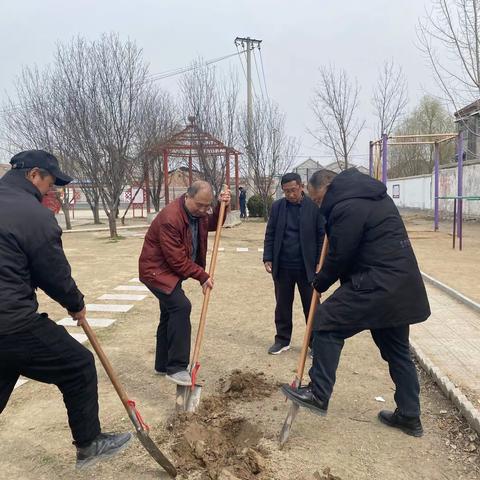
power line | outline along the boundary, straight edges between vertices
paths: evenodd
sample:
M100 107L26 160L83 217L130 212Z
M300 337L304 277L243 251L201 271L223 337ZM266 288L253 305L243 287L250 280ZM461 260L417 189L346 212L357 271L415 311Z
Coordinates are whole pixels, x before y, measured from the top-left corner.
M265 98L264 91L263 91L261 79L259 71L256 57L255 52L255 50L253 50L253 55L255 66L256 71L260 89L262 98L265 100Z
M243 73L248 84L248 76L242 60L242 56L240 55L239 56L239 57ZM258 98L258 96L256 91L255 86L252 81L252 87L254 98L255 96L257 100ZM238 53L242 54L244 52L246 57L246 50L244 50ZM236 45L237 49L238 51L238 45ZM262 92L262 98L263 96L263 90Z
M264 86L267 98L269 98L267 86L265 74L265 70L264 68L262 52L260 48L259 47L259 52L261 64L262 74L263 76Z
M164 72L152 74L148 74L146 81L148 82L152 82L156 81L182 74L194 70L200 67L197 65L191 65L189 66L172 69ZM235 56L239 56L241 59L241 54L246 52L244 50L240 51L237 46L237 52L220 57L208 60L203 64L208 66L222 61ZM12 105L7 107L0 109L0 114L6 114L15 112L24 108L22 105ZM27 107L27 110L30 110L34 107Z
M184 67L182 67L159 73L153 74L148 75L150 81L155 81L185 73L194 70L200 66L195 64ZM245 50L239 51L237 46L237 52L220 57L205 61L201 65L211 65L235 56L239 56L246 51Z

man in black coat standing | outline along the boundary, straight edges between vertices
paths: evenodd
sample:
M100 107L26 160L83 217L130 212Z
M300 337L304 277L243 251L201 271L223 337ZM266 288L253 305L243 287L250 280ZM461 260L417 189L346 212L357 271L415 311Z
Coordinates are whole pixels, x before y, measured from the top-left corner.
M247 193L245 189L243 187L239 187L238 195L239 195L240 216L240 218L246 219L247 218L246 209L246 197Z
M304 194L301 177L295 173L288 173L281 178L281 186L285 197L273 203L265 235L263 260L267 272L272 274L275 289L276 305L275 313L276 335L273 345L269 348L268 353L274 355L279 354L289 349L292 330L292 312L294 297L295 285L297 285L300 295L305 318L307 318L313 291L311 284L314 277L324 236L324 220L316 204Z
M386 425L398 428L410 435L421 436L423 431L420 419L419 385L415 366L411 358L409 343L409 325L422 322L430 316L430 309L423 281L404 224L394 203L388 195L384 184L352 168L339 174L326 170L317 171L309 181L309 191L326 219L326 231L331 244L322 269L315 277L314 288L321 294L339 279L341 284L330 297L317 308L313 334L314 360L310 372L311 384L296 390L285 384L281 390L293 401L319 414L325 414L335 381L336 372L344 340L368 328L384 360L388 362L390 374L396 388L394 399L398 407L394 412L381 411L378 418Z
M38 304L35 290L39 288L64 307L79 326L86 318L86 310L82 294L71 276L71 269L62 247L61 230L52 212L41 204L42 197L55 185L63 186L73 180L60 170L57 159L53 155L41 150L32 150L19 153L11 159L12 168L0 181L0 414L4 409L20 375L42 382L56 385L61 392L67 410L69 424L77 451L77 468L82 468L120 452L130 441L131 433L105 434L101 432L98 411L97 376L93 354L78 342L61 326L49 319L47 313L38 313Z

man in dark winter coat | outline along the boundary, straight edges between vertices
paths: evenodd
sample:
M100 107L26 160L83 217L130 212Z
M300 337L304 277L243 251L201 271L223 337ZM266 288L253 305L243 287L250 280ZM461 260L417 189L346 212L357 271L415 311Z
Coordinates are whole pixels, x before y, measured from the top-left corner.
M220 196L218 206L211 212L211 205L214 199L211 185L204 181L196 181L188 188L187 193L165 207L153 221L146 235L139 262L139 271L140 279L160 301L160 320L157 333L155 372L166 377L177 385L191 386L191 376L187 369L190 358L190 348L191 326L190 320L191 304L182 288L182 282L189 278L197 280L205 293L209 288L213 288L213 280L205 270L206 263L208 232L216 230L221 200L230 206L230 190L223 192Z
M247 218L246 209L246 199L247 193L246 191L243 187L239 187L239 193L238 191L239 198L240 214L240 218L246 219Z
M272 274L275 289L276 305L275 314L276 336L273 344L267 352L274 355L279 354L289 349L292 330L292 309L296 284L299 290L305 317L307 318L313 291L311 283L315 275L315 271L324 237L324 219L315 203L308 197L304 195L301 177L296 173L288 173L282 177L281 184L285 197L273 203L265 235L263 260L267 272Z
M430 309L423 281L403 222L395 205L388 195L384 184L351 168L338 175L327 170L317 171L309 181L309 191L326 218L326 229L330 245L323 269L316 275L313 286L321 295L339 279L341 286L317 309L313 331L314 361L310 371L311 385L297 389L284 385L281 390L293 401L320 414L325 414L335 381L336 371L344 340L368 328L382 356L388 363L391 377L396 387L395 400L397 407L396 412L381 411L378 418L384 423L414 436L421 436L423 431L420 419L419 385L416 370L410 355L409 342L409 325L422 322L430 316Z
M93 355L70 335L66 330L49 319L46 313L39 314L35 289L40 288L54 300L61 304L80 325L85 319L86 313L83 296L71 276L71 268L64 254L61 241L61 230L52 212L40 203L43 197L53 185L67 185L72 179L60 171L57 159L52 155L40 149L20 152L11 159L12 168L0 181L0 413L4 410L20 375L42 382L55 384L62 393L74 442L77 448L77 468L81 468L121 451L131 439L131 434L101 434L98 411L97 377Z

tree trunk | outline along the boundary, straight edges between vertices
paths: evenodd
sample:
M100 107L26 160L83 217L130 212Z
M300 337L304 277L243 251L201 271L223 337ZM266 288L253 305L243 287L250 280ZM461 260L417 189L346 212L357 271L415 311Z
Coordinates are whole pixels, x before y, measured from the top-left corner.
M100 217L100 213L99 204L98 202L94 204L96 205L90 206L90 207L92 211L94 220L94 224L99 225L97 224L101 224Z
M66 227L64 228L67 230L71 230L72 228L70 216L69 206L67 203L63 202L61 202L61 207L63 214L64 212L65 223Z
M268 206L268 195L262 195L263 205L263 217L265 222L269 221L268 220L269 215Z
M110 239L114 239L118 238L116 217L115 216L116 209L115 207L109 211L108 214L109 227L110 233Z

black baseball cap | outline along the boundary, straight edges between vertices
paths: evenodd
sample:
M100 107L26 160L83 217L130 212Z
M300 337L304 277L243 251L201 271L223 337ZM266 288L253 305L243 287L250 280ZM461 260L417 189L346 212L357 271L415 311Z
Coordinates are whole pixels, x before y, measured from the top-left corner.
M61 171L59 167L59 162L55 156L43 150L26 150L28 151L23 151L13 156L10 161L13 169L30 169L36 167L48 171L51 175L55 177L55 185L59 186L63 186L71 182L74 179Z

